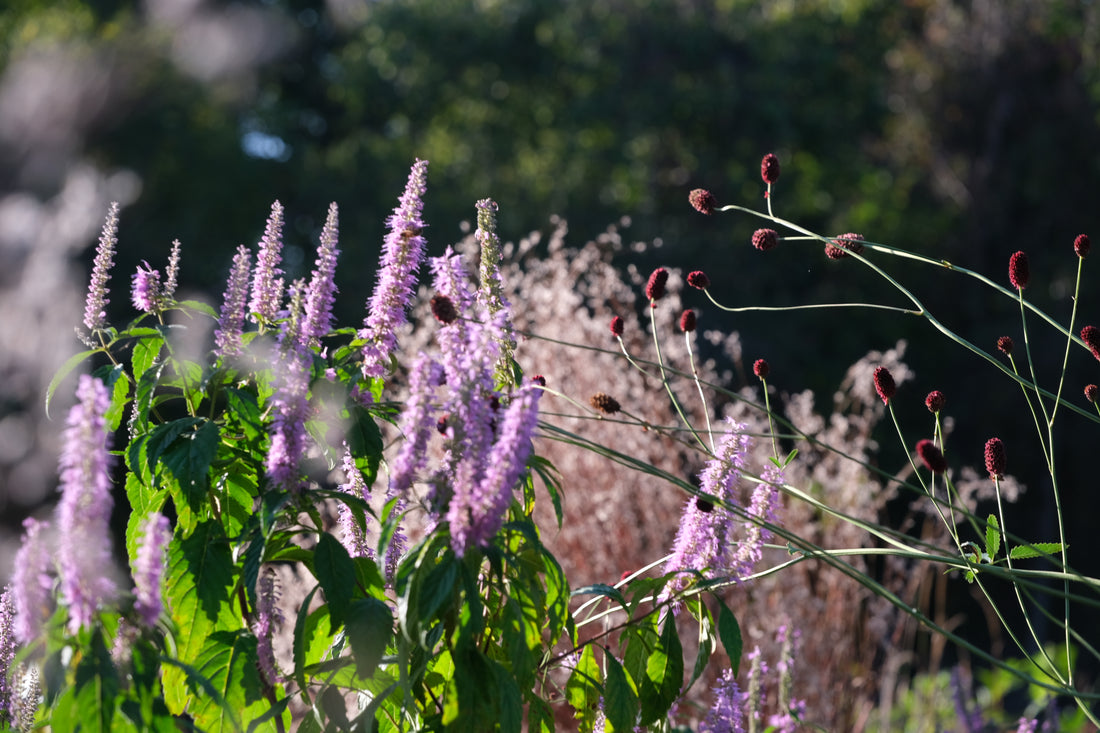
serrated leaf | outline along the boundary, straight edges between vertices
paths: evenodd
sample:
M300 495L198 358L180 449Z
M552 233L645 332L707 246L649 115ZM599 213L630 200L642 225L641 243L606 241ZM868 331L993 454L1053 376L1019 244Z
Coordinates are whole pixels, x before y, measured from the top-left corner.
M676 627L674 614L669 613L666 618L657 646L653 649L646 661L645 678L639 690L642 703L641 721L643 725L651 724L662 717L679 695L683 680L683 665L682 648Z
M354 592L355 567L346 549L330 533L322 533L314 553L313 572L320 584L325 596L334 628L339 628L344 622L344 617Z
M521 733L523 719L523 706L521 692L512 674L500 664L491 661L496 683L499 710L498 717L499 730L503 733Z
M160 457L161 465L168 469L179 484L184 493L187 502L193 511L199 512L206 501L206 492L210 467L216 457L219 439L218 426L214 422L204 420L193 430L184 430L178 436L163 452Z
M595 712L600 696L601 671L595 657L592 644L586 644L566 685L566 698L576 712L575 716L580 719L590 721L594 718Z
M377 668L393 635L393 617L385 603L374 598L367 598L354 601L348 608L345 624L346 631L356 665L356 673L361 678L366 679L372 676Z
M720 639L730 661L734 677L737 675L743 649L743 641L741 631L737 619L718 595L714 596L719 604L718 633Z
M253 635L243 630L213 632L206 640L194 664L196 671L208 679L224 701L224 706L211 699L195 698L188 711L201 728L212 733L240 730L241 726L263 715L268 707L262 695L262 686L258 666L257 640Z
M228 541L220 525L214 519L199 523L189 536L182 538L177 534L169 545L165 590L171 616L177 629L175 643L178 661L189 666L198 658L207 637L217 631L239 629L243 623L235 614L230 594L234 579L234 567ZM186 691L186 671L177 666L164 671L165 700L171 712L181 714L189 701Z
M77 665L74 678L75 710L82 731L99 731L109 733L113 730L112 722L118 701L116 697L119 690L118 675L102 637L102 630L96 629L92 634L90 648Z
M356 466L361 473L368 487L373 485L382 456L383 446L382 434L372 414L362 407L356 406L350 409L350 423L347 427L345 439Z
M133 472L128 472L125 481L125 489L131 509L128 519L126 533L126 543L127 555L131 564L135 562L139 538L140 528L150 513L160 510L163 506L166 494L144 485Z
M606 673L604 701L604 713L607 721L614 731L633 731L638 713L638 699L637 692L631 683L622 666L614 656L607 654L605 658Z
M164 344L164 338L153 329L152 336L138 339L134 344L131 356L131 365L135 378L140 379L154 364Z
M131 381L121 364L108 368L102 376L102 380L111 392L109 407L105 415L108 430L113 433L119 428L127 411Z
M1055 542L1040 542L1027 545L1019 545L1012 548L1009 555L1014 559L1026 559L1040 557L1046 557L1059 554L1062 549L1061 543Z
M986 553L991 561L996 558L1000 548L1001 540L1001 536L997 519L995 515L991 514L987 517L986 539L985 537Z

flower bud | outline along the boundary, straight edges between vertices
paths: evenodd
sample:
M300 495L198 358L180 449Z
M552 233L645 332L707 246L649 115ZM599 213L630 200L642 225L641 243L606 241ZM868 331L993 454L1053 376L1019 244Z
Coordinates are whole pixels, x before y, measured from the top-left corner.
M453 302L448 296L438 293L433 295L430 301L430 306L433 316L440 322L444 324L449 324L454 322L457 318L458 314Z
M694 271L689 273L686 280L688 285L701 290L705 290L710 284L709 278L703 271Z
M927 468L935 474L943 474L947 469L947 464L942 452L934 442L928 439L922 439L916 445L916 451L918 455Z
M762 380L766 379L770 371L770 364L764 359L757 359L753 365L753 372L758 378Z
M693 189L689 195L689 201L696 210L706 215L712 215L717 205L715 197L708 191L704 189Z
M848 252L853 252L857 254L862 254L864 250L863 242L863 235L856 233L848 233L841 235L825 246L825 255L831 259L842 259L848 257Z
M985 445L985 464L991 478L1002 478L1004 474L1006 463L1006 452L1002 441L998 438L990 438Z
M1029 270L1029 262L1026 253L1019 251L1010 256L1009 269L1009 278L1012 285L1019 290L1026 288L1029 282L1030 275Z
M997 339L997 349L1007 356L1012 354L1014 346L1013 340L1008 336L1002 336Z
M945 403L945 396L940 390L934 390L927 395L925 403L930 412L937 413L941 411Z
M613 414L619 412L621 407L616 399L602 392L598 392L590 398L590 404L596 409L606 414Z
M779 161L776 155L772 153L768 153L763 158L761 162L761 176L765 183L769 184L773 184L778 180L780 173L780 166Z
M624 320L619 316L615 316L611 319L610 326L610 330L613 335L617 337L621 337L624 331Z
M654 301L658 300L664 296L666 292L666 285L668 277L668 273L665 268L661 267L653 271L646 285L645 294L650 301Z
M886 405L896 392L897 387L895 381L887 368L883 366L878 366L873 373L873 379L875 388L877 393Z
M755 231L752 237L752 243L754 247L761 251L767 251L774 248L778 245L778 235L776 231L768 228L763 228Z
M686 333L694 331L696 327L696 316L693 310L689 309L683 312L680 319L680 329Z
M1088 255L1090 247L1090 240L1088 234L1079 234L1074 241L1074 250L1079 257L1083 259Z

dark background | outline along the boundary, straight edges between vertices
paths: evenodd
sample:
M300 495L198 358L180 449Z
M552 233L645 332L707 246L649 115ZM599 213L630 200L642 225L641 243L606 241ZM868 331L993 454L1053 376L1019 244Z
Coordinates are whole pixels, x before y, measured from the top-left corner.
M359 323L371 288L384 225L416 157L431 161L425 217L432 254L459 238L480 197L498 201L501 238L516 239L562 215L577 246L626 214L633 222L626 236L664 244L621 263L707 270L717 296L728 305L779 305L841 301L907 303L858 263L826 261L817 245L787 242L765 256L748 245L759 220L742 214L702 217L687 205L688 190L706 186L723 202L763 207L759 157L775 151L784 167L773 197L777 214L823 233L849 232L984 273L1005 286L1008 257L1019 248L1029 252L1033 279L1026 295L1061 321L1068 319L1077 264L1071 242L1081 231L1100 236L1100 12L1095 3L850 0L798 2L594 0L582 3L415 0L404 2L268 2L9 0L0 12L0 498L9 558L22 518L51 497L65 389L49 423L42 418L43 394L51 372L75 349L87 274L108 200L123 201L112 309L129 318L126 282L142 258L162 269L173 238L183 241L181 295L218 302L236 245L256 245L273 199L286 205L289 274L306 275L328 201L340 204L339 323ZM913 442L929 430L922 400L930 389L943 389L956 427L948 445L953 465L981 466L983 444L995 434L1006 442L1010 471L1029 487L1008 522L1031 540L1056 540L1051 489L1020 389L917 318L857 309L722 317L697 299L708 324L739 330L748 355L767 357L780 390L814 389L827 400L852 361L907 339L906 361L918 375L897 394L897 411ZM1000 334L1023 342L1016 304L954 273L875 256L943 321L989 352ZM1063 409L1054 438L1073 564L1096 575L1096 424ZM1031 318L1032 351L1041 380L1055 388L1065 340ZM1084 408L1083 385L1100 381L1100 364L1077 347L1070 356L1064 394ZM1086 261L1077 324L1100 323L1095 261ZM897 440L883 433L881 465L893 471L906 460Z

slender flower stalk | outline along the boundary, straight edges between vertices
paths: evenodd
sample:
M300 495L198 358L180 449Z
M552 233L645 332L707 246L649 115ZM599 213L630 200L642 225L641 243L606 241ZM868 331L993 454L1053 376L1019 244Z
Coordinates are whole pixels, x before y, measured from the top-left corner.
M108 572L112 565L109 524L113 501L111 494L109 439L105 415L109 406L108 391L101 381L87 375L81 375L76 394L79 401L70 411L65 432L65 448L60 458L61 490L62 496L58 509L58 525L61 542L58 552L61 598L69 609L69 631L73 633L91 624L96 610L115 594L116 587Z
M406 321L406 310L415 287L417 273L424 256L426 243L422 233L426 225L421 218L426 182L427 161L417 160L412 167L405 190L388 222L389 232L383 246L376 285L368 305L368 314L358 336L366 342L363 347L364 377L381 377L386 373L389 357L396 343L396 329Z
M328 335L332 328L333 317L332 309L336 292L335 277L336 262L339 252L337 248L338 234L338 209L336 203L331 203L326 221L321 234L315 266L309 286L305 296L305 312L300 338L311 347L318 346L321 338Z
M251 255L248 249L242 245L238 249L234 258L223 299L218 328L215 332L215 354L226 359L240 354L242 347L242 333L245 316L245 306L251 262Z
M119 206L118 202L111 202L98 245L85 306L84 325L92 332L107 328L106 307L110 302L107 297L109 280L117 241Z
M13 604L15 612L15 637L21 644L29 644L38 636L45 616L50 613L52 581L48 573L52 561L42 534L50 525L29 517L24 520L24 535L14 562L14 571L12 576Z
M256 267L253 274L251 296L249 307L252 318L262 324L271 323L277 318L281 303L284 284L279 266L281 262L283 219L283 207L278 200L272 204L271 210L259 248Z
M142 522L141 541L134 559L132 570L135 583L135 610L146 628L154 628L163 610L163 600L161 586L165 568L165 553L172 534L168 518L154 511Z

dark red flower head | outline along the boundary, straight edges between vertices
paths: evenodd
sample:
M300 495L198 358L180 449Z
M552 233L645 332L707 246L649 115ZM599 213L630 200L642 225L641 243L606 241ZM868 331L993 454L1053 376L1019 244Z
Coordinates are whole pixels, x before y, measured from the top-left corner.
M689 309L683 312L680 319L680 329L686 333L694 331L696 327L696 316L693 310Z
M654 270L649 279L646 286L645 293L649 300L654 301L658 300L664 296L666 292L665 288L668 278L668 273L666 269L662 267Z
M765 183L774 184L778 179L780 175L780 166L779 161L776 155L772 153L768 153L763 158L761 162L761 176Z
M1091 403L1096 403L1099 398L1100 400L1100 386L1093 384L1089 384L1083 389L1087 400Z
M876 392L886 405L895 394L897 388L895 381L887 368L883 366L878 366L873 373L873 379Z
M611 319L610 326L610 330L613 335L617 337L621 337L624 331L624 322L622 318L616 315Z
M1012 354L1014 346L1013 340L1008 336L1002 336L997 339L997 348L1007 356Z
M1002 441L998 438L990 438L985 445L985 462L986 468L991 478L1002 478L1004 474L1006 463L1006 452Z
M1090 349L1095 358L1100 359L1100 329L1091 325L1082 328L1080 335L1082 340Z
M689 273L686 279L688 285L701 290L705 290L710 284L709 278L703 271L694 271Z
M926 407L933 413L937 413L941 411L945 403L945 396L940 390L935 390L928 394L925 401Z
M753 371L756 376L762 380L767 378L770 371L770 364L764 359L757 359L753 365Z
M778 245L778 233L774 230L766 228L762 228L755 231L752 237L752 243L754 247L761 251L767 251L774 248Z
M539 374L532 377L532 382L544 388L547 384L547 381L544 375Z
M430 301L430 306L433 316L439 321L444 324L449 324L454 322L458 316L456 309L453 302L448 296L438 293L433 295Z
M1030 277L1028 257L1025 252L1019 251L1010 256L1009 269L1009 278L1012 285L1017 289L1022 290L1028 286Z
M696 507L700 512L704 513L708 513L712 512L714 507L713 503L701 497L696 497Z
M942 452L931 439L922 439L916 445L916 451L918 455L929 470L936 474L943 474L947 469L947 464Z
M1090 240L1088 234L1079 234L1074 241L1074 249L1076 253L1081 259L1088 255L1090 247Z
M693 189L689 195L689 201L696 210L706 215L712 215L717 207L717 202L714 196L708 191L704 189Z
M602 392L598 392L590 398L590 404L598 410L606 414L613 414L619 412L621 407L616 399Z
M841 235L825 246L825 254L832 259L841 259L847 257L849 252L853 252L857 254L862 254L864 250L864 246L861 242L865 240L862 235L857 233L848 233Z

